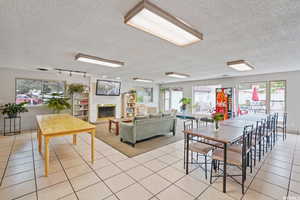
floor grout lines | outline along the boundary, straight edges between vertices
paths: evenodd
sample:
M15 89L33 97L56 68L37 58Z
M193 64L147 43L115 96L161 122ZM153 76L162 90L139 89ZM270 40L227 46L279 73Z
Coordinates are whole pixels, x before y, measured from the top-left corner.
M34 191L25 192L15 198L18 199L29 196L34 195L36 200L44 200L39 198L39 192L59 184L66 182L72 193L64 194L60 195L59 199L63 199L72 195L78 200L82 200L78 193L98 184L102 182L109 192L103 199L109 199L114 198L118 200L124 200L118 195L131 190L130 187L135 185L150 196L146 200L164 197L165 198L168 192L174 191L191 196L193 200L202 199L205 194L209 192L211 188L221 193L217 177L211 186L205 179L200 180L204 173L198 165L190 168L189 176L195 181L204 185L198 195L188 188L181 186L183 179L187 177L184 171L179 168L183 161L181 151L182 141L170 144L143 154L147 157L139 159L142 154L132 158L126 156L115 150L110 146L101 141L96 139L95 143L96 151L96 157L95 162L103 160L105 163L95 167L89 162L90 154L89 150L90 146L89 139L89 135L80 135L77 146L73 145L70 135L60 138L54 138L50 144L50 154L53 160L50 159L50 166L55 163L60 166L55 171L48 176L58 173L62 173L66 176L66 180L56 182L53 184L46 184L45 187L38 189L38 179L42 171L37 166L43 166L42 162L42 157L38 157L37 139L34 130L28 134L24 133L20 135L10 136L10 147L4 171L1 177L1 186L5 178L22 177L22 173L28 172L32 169L23 171L18 169L16 172L10 170L21 165L12 163L13 159L17 163L23 163L23 159L26 164L32 163L34 177L23 182L19 181L4 187L0 188L0 199L3 191L8 191L13 188L23 185L27 185L34 181ZM269 194L251 187L255 180L259 180L266 184L275 185L287 191L285 196L289 195L295 157L298 141L295 142L292 138L284 142L278 141L273 150L268 152L257 165L254 169L254 173L248 178L252 178L245 188L245 194L238 198L235 194L229 192L225 194L226 197L242 200L249 192L254 191L261 195L267 196L273 199ZM147 185L142 184L142 181L154 175L160 177L160 179L166 181L167 185L157 192L153 192ZM273 183L258 176L259 171L267 172L277 178L282 177L288 179L288 184L287 188L279 186ZM110 189L111 181L108 186L106 182L114 179L113 178L123 174L131 180L124 181L126 184L117 189ZM81 186L76 189L72 180L79 177L85 179L89 173L92 173L98 178L89 180ZM284 165L286 159L291 159L289 170L289 178L281 176L280 169L285 170ZM104 168L109 171L111 166L118 171L113 171L110 176L100 176L97 172ZM89 168L87 171L77 172L69 177L67 170L78 167L81 170L80 166ZM145 170L148 174L139 178L133 174L131 170L140 167L140 174ZM172 176L173 171L178 173L178 178L171 178L169 181L169 176ZM237 184L234 189L241 193ZM272 171L272 167L278 168L279 171ZM290 136L297 140L299 136ZM32 162L26 161L31 156ZM10 175L6 176L8 168ZM272 164L273 159L276 163ZM190 180L186 179L183 183ZM293 144L292 148L290 144Z

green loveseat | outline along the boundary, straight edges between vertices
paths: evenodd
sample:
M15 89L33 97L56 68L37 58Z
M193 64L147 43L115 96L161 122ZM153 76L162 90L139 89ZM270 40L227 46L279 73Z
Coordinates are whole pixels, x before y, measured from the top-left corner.
M172 133L174 136L176 132L176 117L170 116L171 115L163 116L164 115L158 116L151 116L147 117L135 118L132 123L125 123L121 122L120 125L120 138L122 142L126 142L131 143L133 147L136 143L138 141L144 140L155 136L168 134Z

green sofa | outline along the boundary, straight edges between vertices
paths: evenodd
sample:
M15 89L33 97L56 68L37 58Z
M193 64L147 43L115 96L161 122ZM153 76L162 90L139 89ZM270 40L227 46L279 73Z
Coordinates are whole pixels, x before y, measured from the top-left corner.
M176 132L176 117L174 117L170 115L151 115L147 117L136 117L133 121L132 123L127 123L121 122L120 125L120 138L122 142L126 142L131 144L134 148L134 146L138 140L139 141L147 139L155 136L168 134L172 133L174 136Z

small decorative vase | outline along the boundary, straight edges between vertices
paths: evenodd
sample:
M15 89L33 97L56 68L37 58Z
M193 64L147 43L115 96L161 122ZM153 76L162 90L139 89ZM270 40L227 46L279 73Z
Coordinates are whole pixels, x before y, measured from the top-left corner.
M220 127L219 126L219 122L217 121L215 121L214 126L214 131L217 132L219 131Z

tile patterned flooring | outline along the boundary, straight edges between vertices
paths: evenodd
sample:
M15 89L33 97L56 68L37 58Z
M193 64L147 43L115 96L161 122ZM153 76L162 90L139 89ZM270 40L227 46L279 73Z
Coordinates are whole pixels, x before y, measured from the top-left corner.
M0 199L6 200L10 199L27 200L52 200L56 199L65 200L99 200L103 199L108 200L199 200L220 199L224 200L243 199L247 200L300 199L300 158L300 136L294 135L289 135L286 141L282 142L280 138L275 148L269 153L264 158L255 168L254 172L247 177L247 194L242 195L240 185L228 178L228 190L226 194L222 193L222 179L215 179L212 185L204 179L204 173L198 166L191 166L189 175L185 175L183 167L183 140L132 158L127 157L96 138L96 160L94 164L90 164L90 140L89 135L79 135L77 145L72 145L72 137L66 137L56 138L51 141L50 152L50 172L49 177L44 177L44 167L42 156L37 152L36 132L27 132L16 136L0 137Z

